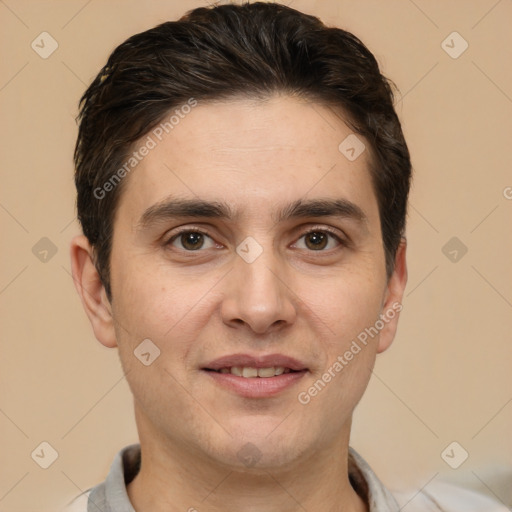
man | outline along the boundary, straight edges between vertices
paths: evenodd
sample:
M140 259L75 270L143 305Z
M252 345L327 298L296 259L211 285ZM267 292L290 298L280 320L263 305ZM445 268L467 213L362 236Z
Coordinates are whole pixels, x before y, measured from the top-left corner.
M79 135L75 152L78 217L85 233L72 241L71 255L74 280L97 339L106 347L116 347L132 393L140 443L120 450L105 481L76 498L69 510L113 512L208 511L398 511L397 501L349 444L352 413L366 389L377 354L389 348L395 334L407 278L404 231L411 170L409 154L394 107L391 86L380 72L375 58L355 36L343 30L325 27L318 19L278 4L255 3L195 9L182 18L131 37L114 51L81 100ZM426 490L411 499L410 510L453 510ZM465 491L459 495L470 506L488 501Z

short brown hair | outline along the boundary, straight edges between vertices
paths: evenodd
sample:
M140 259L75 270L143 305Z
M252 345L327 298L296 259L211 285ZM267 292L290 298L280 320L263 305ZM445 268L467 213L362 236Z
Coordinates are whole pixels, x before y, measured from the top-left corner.
M95 263L108 297L112 301L109 264L112 242L114 216L125 179L99 199L97 192L120 169L136 142L161 122L170 111L194 98L201 102L242 96L265 98L275 93L296 95L342 111L346 122L369 143L372 155L371 176L378 203L388 278L393 270L396 251L404 232L411 171L409 152L394 108L391 82L382 75L375 57L356 36L344 30L325 26L319 19L280 4L258 2L196 8L177 21L165 23L131 37L114 50L105 65L80 99L79 132L74 154L78 218L85 235L94 249Z

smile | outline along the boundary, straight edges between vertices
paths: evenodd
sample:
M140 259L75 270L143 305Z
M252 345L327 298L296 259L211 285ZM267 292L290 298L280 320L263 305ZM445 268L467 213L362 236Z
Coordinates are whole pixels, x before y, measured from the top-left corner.
M218 370L210 370L223 374L230 374L235 375L239 377L250 378L266 378L273 377L289 373L294 371L289 368L281 367L272 367L264 368L246 367L235 366L231 367L225 367Z

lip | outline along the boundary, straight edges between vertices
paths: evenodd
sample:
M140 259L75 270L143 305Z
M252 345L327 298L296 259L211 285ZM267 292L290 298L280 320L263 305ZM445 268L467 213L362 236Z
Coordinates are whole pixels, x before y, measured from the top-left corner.
M216 359L203 367L202 371L212 379L218 385L245 398L261 398L272 397L289 388L301 380L308 371L307 367L296 359L280 354L259 355L255 356L247 354L233 354ZM290 368L293 372L271 377L259 378L261 377L247 378L229 374L218 373L218 371L210 371L233 366L258 368L281 367Z
M236 366L243 367L263 368L276 367L285 367L298 372L308 369L306 365L294 358L280 354L255 355L243 354L231 354L214 360L204 366L203 369L218 370L222 368L228 367L228 368Z

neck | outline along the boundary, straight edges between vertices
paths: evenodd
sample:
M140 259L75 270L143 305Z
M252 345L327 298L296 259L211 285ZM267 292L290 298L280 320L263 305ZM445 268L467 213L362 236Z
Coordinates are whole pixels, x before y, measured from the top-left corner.
M229 510L240 512L297 512L301 511L346 512L368 512L368 507L350 484L348 472L348 452L349 430L332 446L314 452L285 467L261 469L242 469L225 466L198 453L181 443L173 443L143 429L139 429L142 458L140 471L127 488L129 498L137 512L172 512L176 511L201 512L225 512L229 503Z

